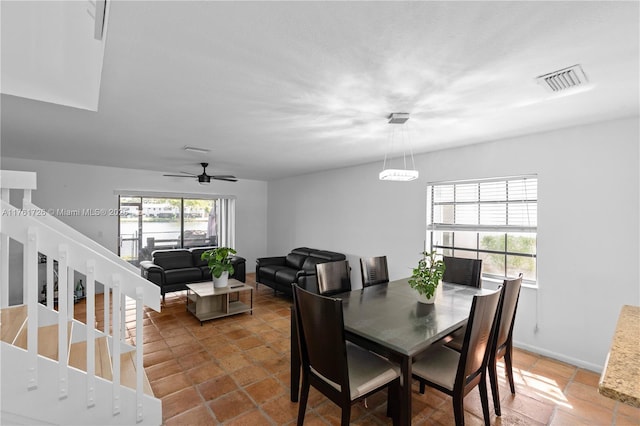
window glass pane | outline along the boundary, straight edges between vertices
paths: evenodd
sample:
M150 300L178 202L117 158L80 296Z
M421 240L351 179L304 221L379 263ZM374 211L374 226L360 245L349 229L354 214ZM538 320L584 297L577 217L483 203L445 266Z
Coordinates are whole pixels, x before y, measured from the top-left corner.
M505 274L505 254L482 253L481 251L480 256L483 262L482 265L482 274L497 275L495 276L503 277Z
M454 185L438 185L433 187L434 201L435 203L442 202L454 202Z
M458 249L454 249L453 252L453 256L461 258L476 259L477 259L477 252L475 251L471 251Z
M507 197L506 186L506 181L500 181L498 182L486 182L480 183L480 201L506 201Z
M500 251L504 252L506 247L505 243L506 239L506 234L502 233L479 233L479 239L480 249L483 250L496 251Z
M184 230L183 239L184 247L213 246L217 246L217 235L215 210L215 200L191 199L184 199Z
M454 205L438 205L434 207L434 217L433 222L443 224L451 224L455 223L454 212Z
M457 231L454 235L454 240L456 249L459 248L467 248L475 250L477 249L477 232L471 232Z
M478 199L478 184L459 184L455 185L455 202L475 201L479 200Z
M478 224L478 204L464 204L462 205L457 205L455 211L455 223L458 224L474 225Z
M178 248L182 245L180 239L181 227L180 213L181 203L181 199L157 198L143 198L142 209L142 237L143 249L150 253L154 250L159 249L165 249Z
M506 251L513 253L534 254L536 253L536 234L528 233L508 233L507 236L507 246Z
M141 223L140 218L142 202L141 197L120 197L120 202L119 207L120 211L119 222L119 253L120 257L133 264L138 265L140 260L147 260L140 257L140 250L142 246L141 241Z
M516 180L508 181L508 199L513 201L524 200L537 200L537 179L524 179L520 180Z
M536 262L535 258L529 257L517 256L511 255L507 255L507 268L506 275L513 278L517 277L519 273L523 273L523 278L529 280L536 280Z
M490 204L483 204L479 206L480 210L480 224L485 225L506 225L507 208L507 204L501 204L494 203Z
M445 231L434 231L433 234L433 246L442 246L453 247L453 232Z
M514 226L537 226L537 203L531 202L523 203L525 202L519 202L515 203L510 203L508 209L509 209L508 216L508 224Z

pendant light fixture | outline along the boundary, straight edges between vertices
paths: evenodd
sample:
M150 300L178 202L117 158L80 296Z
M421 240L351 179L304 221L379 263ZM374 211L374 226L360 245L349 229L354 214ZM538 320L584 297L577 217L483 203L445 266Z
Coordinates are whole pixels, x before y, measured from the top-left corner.
M415 168L415 164L412 150L408 138L408 132L405 124L409 117L409 113L391 113L388 118L389 122L392 126L390 130L390 145L389 152L385 154L383 169L379 174L379 180L398 181L411 181L418 178L419 172ZM402 146L402 158L398 158L397 161L402 161L402 168L390 168L393 156L393 150L397 140ZM407 146L410 156L412 169L407 169ZM387 156L391 157L389 160L389 168L387 168Z

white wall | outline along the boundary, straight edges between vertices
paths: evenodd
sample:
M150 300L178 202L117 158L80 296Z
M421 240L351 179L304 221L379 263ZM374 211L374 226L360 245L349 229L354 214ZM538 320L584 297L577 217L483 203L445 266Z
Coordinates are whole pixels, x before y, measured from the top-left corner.
M359 256L388 255L391 279L409 276L422 251L425 237L426 182L434 181L492 177L536 173L539 179L538 232L538 290L527 288L522 290L515 331L516 345L599 372L604 364L620 309L623 304L640 305L639 248L639 122L637 118L608 122L436 152L415 157L421 178L409 183L383 182L376 179L382 163L341 169L270 182L268 192L268 255L281 255L300 245L346 253L353 269L352 280L360 286Z
M255 272L255 258L265 255L266 247L266 233L267 183L262 181L240 179L236 183L215 181L208 186L201 186L193 179L183 179L163 177L162 172L93 166L54 162L37 161L2 157L1 169L32 171L37 172L37 189L32 195L33 203L44 209L117 209L118 201L117 190L180 193L178 194L236 195L236 248L239 255L247 259L246 267L248 272ZM109 249L117 253L118 235L118 218L114 216L57 216L63 221Z

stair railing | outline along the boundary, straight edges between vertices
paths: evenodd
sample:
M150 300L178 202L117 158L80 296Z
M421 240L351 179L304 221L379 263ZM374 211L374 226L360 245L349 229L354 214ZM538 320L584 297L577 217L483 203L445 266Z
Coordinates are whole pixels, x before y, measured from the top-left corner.
M68 345L69 339L67 325L74 317L74 277L76 272L86 277L86 341L87 379L86 383L87 407L95 407L95 369L95 305L96 283L102 284L104 289L104 334L111 337L111 347L113 378L112 413L117 416L121 409L120 357L121 353L121 343L126 341L125 315L127 297L135 300L136 320L136 416L139 423L143 418L144 379L143 374L143 307L147 306L160 312L160 292L157 286L141 277L137 269L94 241L48 214L31 202L31 191L35 189L35 173L2 171L0 175L2 222L0 226L0 307L6 307L9 303L9 239L23 244L23 303L27 304L28 317L27 356L27 388L34 391L38 386L38 275L38 260L42 254L46 257L47 308L54 309L54 288L57 280L58 290L58 396L61 400L69 395L68 381ZM10 189L22 190L22 207L16 207L10 203ZM57 273L54 268L54 261L58 264Z

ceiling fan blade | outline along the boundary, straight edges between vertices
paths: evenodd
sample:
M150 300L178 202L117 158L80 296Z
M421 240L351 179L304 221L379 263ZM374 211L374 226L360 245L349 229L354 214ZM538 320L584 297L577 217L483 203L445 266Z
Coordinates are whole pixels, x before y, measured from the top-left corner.
M230 175L214 175L209 177L218 180L228 181L232 182L236 182L237 180L238 179L234 176Z
M175 177L184 177L193 178L198 177L195 175L191 175L183 174L185 175L169 174L165 174L162 176Z

